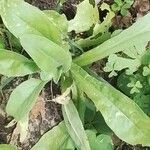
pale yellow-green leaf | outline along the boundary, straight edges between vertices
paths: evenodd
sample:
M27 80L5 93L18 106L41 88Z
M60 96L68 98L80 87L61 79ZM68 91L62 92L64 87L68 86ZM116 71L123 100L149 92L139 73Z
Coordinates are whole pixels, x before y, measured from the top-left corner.
M11 94L6 107L6 111L9 115L14 117L16 121L20 121L22 119L26 116L27 116L30 111L35 103L38 96L40 92L46 83L38 79L34 79L32 78L22 83L17 87L14 90Z
M14 146L6 144L0 144L0 150L16 150L18 149Z
M54 127L49 131L43 135L39 141L35 144L31 150L61 150L61 149L66 142L68 141L69 137L69 135L66 129L66 127L64 123L65 122L62 122L60 123L56 126ZM63 150L65 150L64 148Z
M135 102L114 88L105 81L98 80L91 76L85 71L77 65L73 64L71 69L73 77L76 83L76 85L81 87L82 89L86 94L94 103L97 108L102 114L107 124L114 132L119 138L128 143L133 145L140 144L149 146L150 144L150 119L138 106Z
M12 51L1 49L0 50L0 74L10 77L15 76L23 76L25 75L34 73L39 71L39 69L34 62L28 59L22 55L19 54Z
M9 30L12 33L18 38L25 34L30 34L41 35L60 45L62 44L62 41L60 32L52 20L50 20L46 14L35 7L27 3L22 0L1 0L1 6L0 8L1 12L0 14L5 25Z
M77 6L77 12L75 18L69 21L69 25L68 32L73 31L71 30L75 30L77 34L78 33L89 30L90 28L91 27L99 21L99 15L97 6L93 7L93 5L89 3L89 0L85 0L78 5Z
M76 108L73 103L71 99L68 103L62 106L63 114L66 126L70 135L74 142L77 147L82 150L91 150L90 147L88 139L84 130L84 128L78 113Z
M127 53L131 55L131 53L136 52L138 53L141 54L143 53L143 47L146 47L147 44L150 40L150 22L149 24L150 18L150 13L149 13L142 18L141 18L129 28L123 31L119 34L106 41L102 44L84 53L73 61L81 66L84 66L92 63L96 61L104 58L114 53L121 52ZM136 51L135 50L136 48Z
M26 51L31 57L42 71L46 72L53 77L56 77L56 74L61 70L64 72L68 71L70 68L72 59L70 54L69 51L65 50L61 47L55 43L44 37L32 34L26 34L22 36L20 40L23 47Z

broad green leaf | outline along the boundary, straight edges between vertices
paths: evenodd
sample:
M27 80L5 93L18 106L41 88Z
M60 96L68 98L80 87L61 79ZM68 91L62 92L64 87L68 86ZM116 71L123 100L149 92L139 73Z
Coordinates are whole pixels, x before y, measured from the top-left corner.
M28 59L22 55L19 54L8 50L0 49L0 74L10 77L15 76L23 76L25 75L34 73L39 71L39 69L34 62Z
M27 35L23 35L20 40L23 47L35 62L41 70L48 73L54 77L55 75L56 77L57 72L61 70L64 72L68 71L70 69L71 63L71 56L69 52L70 51L66 51L58 45L48 39L44 37L31 34L25 34Z
M76 108L71 100L67 103L67 104L62 106L63 114L66 126L70 135L74 142L77 147L82 150L90 150L90 148L88 140L84 130L84 128L81 121L78 113Z
M73 142L71 138L67 138L69 139L67 140L66 141L61 148L63 150L75 150L74 142Z
M75 59L74 62L75 62L80 65L83 66L90 64L96 61L104 58L110 55L111 54L116 53L121 51L128 55L133 56L135 51L137 53L138 53L142 55L143 53L143 47L146 47L147 44L150 39L150 26L149 22L150 18L150 13L147 14L147 15L137 21L137 22L127 29L123 31L118 35L108 40L102 44L91 50L83 54Z
M92 150L111 150L115 149L113 147L113 143L111 137L107 135L103 134L96 136L96 132L92 130L86 130L87 135L90 142L90 147L91 145Z
M10 145L6 144L0 144L0 150L17 150L15 146Z
M76 83L76 85L80 85L81 88L94 103L97 108L102 114L107 124L114 132L118 137L124 141L133 145L138 144L146 145L150 145L150 119L135 103L135 102L114 88L106 82L98 80L94 78L77 65L73 64L71 69L73 77Z
M61 45L62 43L61 35L60 32L56 26L53 22L53 21L48 18L46 14L45 14L37 8L27 3L22 0L1 0L1 8L0 6L1 13L0 13L2 18L5 25L9 30L12 33L18 38L25 34L31 34L40 35L44 36L54 42Z
M98 11L97 6L93 7L89 2L89 0L84 0L84 1L80 3L77 7L77 12L75 18L69 21L69 25L68 32L72 31L73 30L77 31L75 32L78 33L89 30L92 25L97 23L99 20L99 15Z
M33 147L33 148L30 149L32 150L60 150L64 144L68 141L69 137L69 135L66 129L64 122L62 122L56 126L42 136L42 137Z
M11 94L8 102L6 107L6 111L9 115L13 116L16 120L17 121L19 121L26 116L27 116L30 111L35 103L36 100L40 92L46 83L38 79L34 79L32 78L20 84Z
M68 22L66 16L64 14L60 14L57 12L53 10L44 10L44 12L48 17L55 25L55 27L56 25L58 29L66 36L68 31Z

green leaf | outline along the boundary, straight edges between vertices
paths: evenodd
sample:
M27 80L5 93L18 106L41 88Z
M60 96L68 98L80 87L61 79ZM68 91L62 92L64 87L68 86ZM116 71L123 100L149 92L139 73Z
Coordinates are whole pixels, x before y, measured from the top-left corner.
M98 144L100 149L105 150L114 150L113 143L111 137L107 135L103 134L102 134L98 136L97 137L97 141L100 143Z
M150 108L149 110L150 106L150 95L137 94L134 98L134 100L143 111L150 117Z
M15 76L23 76L25 75L34 73L39 71L39 69L34 62L28 59L22 55L19 54L11 51L7 50L0 49L0 74L10 77Z
M84 150L90 150L90 148L88 140L84 130L84 128L81 121L78 113L76 108L71 100L67 103L68 104L62 106L63 114L66 126L71 137L78 148Z
M91 150L112 150L114 149L113 146L112 140L110 136L103 134L102 134L98 136L96 136L96 132L92 130L86 130L87 135L89 139L91 148L93 149Z
M143 67L143 76L149 76L150 74L150 65L148 66Z
M107 40L111 37L111 33L108 31L110 26L111 26L112 22L113 21L111 21L114 16L115 16L114 12L111 11L109 7L110 6L105 3L104 2L101 6L101 9L102 11L107 10L108 12L102 23L97 22L95 25L95 27L93 29L93 35L87 38L78 40L79 41L75 42L83 48L92 46L96 46L102 43Z
M72 31L73 30L77 31L75 32L78 33L89 30L92 25L97 23L99 20L99 15L98 11L97 6L93 7L89 2L89 0L85 0L78 5L77 6L77 12L75 18L69 21L69 25L68 32Z
M106 82L101 81L94 78L77 65L73 64L71 71L77 86L78 84L87 95L95 104L97 108L102 114L107 124L114 132L118 137L124 141L133 145L139 144L146 145L150 145L150 120L148 116L129 98L114 88Z
M73 142L71 138L68 138L70 139L66 140L61 148L63 150L75 150L75 147Z
M116 71L120 71L124 69L128 69L126 71L126 73L130 75L134 73L136 71L137 71L141 64L141 56L139 56L139 57L135 59L125 58L118 56L115 54L111 54L108 58L108 62L107 62L105 67L104 70L106 72L112 72L109 75L109 77L115 76L117 75Z
M46 83L38 79L34 79L32 78L28 80L19 85L11 94L8 102L6 107L6 111L9 115L13 116L16 120L17 121L19 121L26 116L27 116L30 111L35 103L36 100L40 92L45 84Z
M53 10L44 10L44 12L48 17L63 34L67 35L68 29L68 22L66 16L64 14L60 14L57 12Z
M142 64L145 65L150 65L150 49L148 49L144 54L142 57Z
M9 30L12 33L18 38L25 34L32 34L44 36L54 42L60 45L62 44L62 41L60 32L56 26L53 22L53 21L48 18L49 17L37 8L27 3L22 0L1 0L1 6L0 8L1 12L1 16L3 21L5 25Z
M64 122L62 122L56 126L42 136L42 137L39 141L39 142L34 145L36 146L32 146L34 147L30 149L33 150L57 150L61 149L63 145L67 142L69 138L69 134L67 132Z
M15 146L10 145L6 144L0 144L0 150L17 150Z
M150 18L150 13L147 14L147 15L137 21L137 22L127 29L123 31L118 35L108 40L102 44L91 50L83 54L75 59L74 62L75 62L80 65L83 66L90 64L96 61L104 58L110 55L111 54L116 53L121 51L133 57L134 55L134 58L137 57L137 53L141 55L144 53L143 48L145 48L148 42L149 40L150 42L150 26L149 22Z
M125 94L130 97L131 96L130 91L131 89L127 87L127 84L132 81L130 81L130 76L129 76L125 73L124 72L118 76L117 81L117 86L119 89L120 90Z
M98 133L103 134L107 134L111 135L112 134L112 130L109 128L104 119L101 113L100 112L99 110L98 113L97 111L92 122L92 124L97 131Z
M72 59L70 54L69 51L66 51L58 45L48 39L44 37L31 34L25 34L27 35L23 35L20 40L23 47L35 62L41 70L48 73L54 77L56 76L57 72L61 70L64 72L68 71L70 68Z
M123 16L126 16L129 8L131 7L131 5L127 3L128 4L124 4L121 9L121 11L120 11Z
M2 89L4 88L12 81L14 81L12 80L16 77L12 77L2 76L0 82L0 90L4 90Z

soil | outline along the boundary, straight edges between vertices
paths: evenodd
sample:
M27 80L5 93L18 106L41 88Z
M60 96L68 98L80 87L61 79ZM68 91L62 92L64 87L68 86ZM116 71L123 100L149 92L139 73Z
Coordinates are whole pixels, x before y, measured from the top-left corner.
M57 124L62 120L61 106L51 101L53 98L60 94L60 91L59 86L51 82L48 83L43 90L38 98L37 102L33 108L30 113L29 122L28 133L26 138L22 143L19 141L19 137L18 128L16 124L10 127L6 127L8 124L13 118L9 117L5 112L5 107L8 100L10 94L16 86L22 82L27 78L15 78L4 88L0 94L0 143L9 143L14 144L18 146L20 150L30 150L31 147L39 140L42 135L53 127ZM127 28L133 24L138 18L144 15L150 11L150 1L148 0L135 0L135 1L129 12L127 16L123 17L120 14L116 14L115 18L113 20L113 27L116 29L123 28L121 29ZM56 1L57 0L26 0L26 1L42 10L47 9L58 9L58 5ZM74 4L76 4L80 2L77 0L69 0L63 4L63 6L60 10L60 12L66 14L68 20L74 18L76 12L76 8ZM116 148L114 149L119 150L149 150L150 148L143 147L139 146L132 146L125 143L120 140L115 136L114 137L114 143ZM93 70L99 74L102 74L102 68L103 62L98 62L93 64ZM113 0L104 0L107 4L112 4ZM114 84L114 80L109 83Z

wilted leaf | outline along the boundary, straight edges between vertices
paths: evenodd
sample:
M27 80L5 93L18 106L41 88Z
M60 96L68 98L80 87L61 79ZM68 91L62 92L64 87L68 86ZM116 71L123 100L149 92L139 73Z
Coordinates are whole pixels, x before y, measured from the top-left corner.
M10 77L15 76L23 76L29 74L35 73L35 72L39 71L39 69L34 62L28 59L22 55L19 54L11 51L7 50L0 49L0 74Z
M73 64L72 68L71 70L74 78L77 85L81 85L79 86L83 88L82 89L92 101L93 101L97 108L102 114L107 124L114 132L119 138L129 143L134 145L137 144L147 145L147 147L150 143L150 120L148 116L136 105L136 103L126 96L114 88L106 82L101 81L94 78L77 65Z
M90 148L88 140L84 130L84 128L81 121L78 113L76 108L71 100L68 103L62 106L63 114L66 126L70 135L73 140L75 144L79 149L86 150L90 150Z
M64 144L68 141L69 137L69 135L66 129L64 122L62 122L56 126L42 136L42 138L38 141L39 142L35 144L31 150L58 150L62 148Z
M60 45L62 44L62 41L60 32L52 20L48 19L48 16L41 11L37 8L27 3L22 0L1 0L1 8L0 6L1 12L1 16L5 25L9 30L12 33L17 37L20 38L22 35L27 34L31 34L40 35L44 36L54 42Z
M104 17L104 21L100 23L101 22L97 22L94 27L93 30L93 35L87 38L81 39L76 42L79 45L83 48L92 46L96 46L102 43L107 40L111 37L111 33L109 31L109 27L111 26L112 22L113 21L111 21L114 16L115 16L114 12L110 10L109 5L105 3L103 3L100 8L101 8L102 11L107 10L108 12L105 18Z
M17 121L19 121L26 116L27 116L33 106L34 105L37 98L40 92L45 84L46 83L38 79L34 79L32 78L28 80L19 85L11 94L8 102L6 107L6 111L9 115L13 116L16 120Z
M97 7L96 5L93 9L93 7L89 2L89 0L84 0L84 1L80 3L77 7L77 12L75 18L69 21L69 26L68 30L69 32L73 30L77 31L75 32L77 33L89 30L92 25L97 23L99 20L99 16Z

